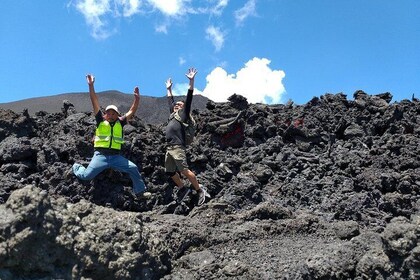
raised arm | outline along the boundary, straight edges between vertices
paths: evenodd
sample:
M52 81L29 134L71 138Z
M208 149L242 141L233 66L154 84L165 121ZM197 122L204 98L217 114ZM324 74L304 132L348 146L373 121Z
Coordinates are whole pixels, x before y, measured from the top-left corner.
M194 90L194 80L195 76L197 73L198 72L197 69L193 68L190 68L186 74L186 75L189 80L189 90Z
M132 118L135 114L137 110L139 105L140 97L139 88L136 86L134 89L134 100L129 110L125 115L127 119L128 120Z
M96 116L100 109L99 102L97 96L95 92L94 86L95 78L92 74L87 74L86 77L89 88L89 93L91 101L93 107L94 115Z
M167 96L168 104L171 114L173 111L173 106L174 100L172 92L172 81L170 77L166 82L165 84L167 89Z
M169 97L173 97L172 90L172 81L170 77L166 82L165 84L167 89L167 96Z
M194 83L195 75L197 74L197 70L194 68L190 68L186 74L186 76L189 80L189 87L184 107L185 116L186 119L189 115L191 110L192 99L193 97ZM184 116L180 116L183 117L185 117Z

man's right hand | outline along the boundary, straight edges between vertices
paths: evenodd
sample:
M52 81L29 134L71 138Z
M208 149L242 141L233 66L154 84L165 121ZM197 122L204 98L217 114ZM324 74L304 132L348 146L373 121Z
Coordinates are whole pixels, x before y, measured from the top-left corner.
M89 85L93 85L95 81L95 77L91 74L87 74L86 76L87 82Z

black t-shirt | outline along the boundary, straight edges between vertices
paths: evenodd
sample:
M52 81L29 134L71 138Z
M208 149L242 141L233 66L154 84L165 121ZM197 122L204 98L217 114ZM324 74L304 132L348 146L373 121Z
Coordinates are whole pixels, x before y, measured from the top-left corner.
M183 128L181 123L174 118L170 119L166 128L166 140L169 145L180 145L185 147L185 132ZM180 115L182 122L186 122L190 114L193 94L193 90L189 89L187 95L186 102L185 100L184 108L180 109ZM173 113L173 109L175 104L174 100L172 96L168 96L168 103L171 115Z

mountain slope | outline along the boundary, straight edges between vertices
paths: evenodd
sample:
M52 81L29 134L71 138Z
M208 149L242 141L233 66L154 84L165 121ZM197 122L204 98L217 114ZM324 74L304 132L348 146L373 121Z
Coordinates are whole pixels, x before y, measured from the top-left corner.
M49 113L53 113L62 112L63 104L65 100L69 101L74 107L77 112L92 112L92 106L88 93L65 93L62 94L44 97L31 98L8 103L0 103L0 108L9 109L17 113L21 112L27 107L29 114L33 115L37 112L42 111ZM167 119L168 111L167 104L167 100L166 96L157 98L156 97L144 96L141 95L139 109L135 114L146 123L155 124L164 123ZM97 93L100 104L104 109L108 105L112 104L116 105L122 113L128 111L133 101L133 95L122 93L118 91L106 91ZM193 100L192 109L204 109L208 100L207 98L200 95L195 95ZM186 97L175 97L175 99L183 99Z

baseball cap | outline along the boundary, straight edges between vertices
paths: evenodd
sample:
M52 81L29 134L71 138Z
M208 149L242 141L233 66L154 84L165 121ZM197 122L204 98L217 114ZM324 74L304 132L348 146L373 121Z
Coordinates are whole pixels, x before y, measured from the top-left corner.
M115 110L113 111L117 112L118 115L120 115L120 113L117 107L118 106L112 105L108 105L105 110L106 111L111 110Z

